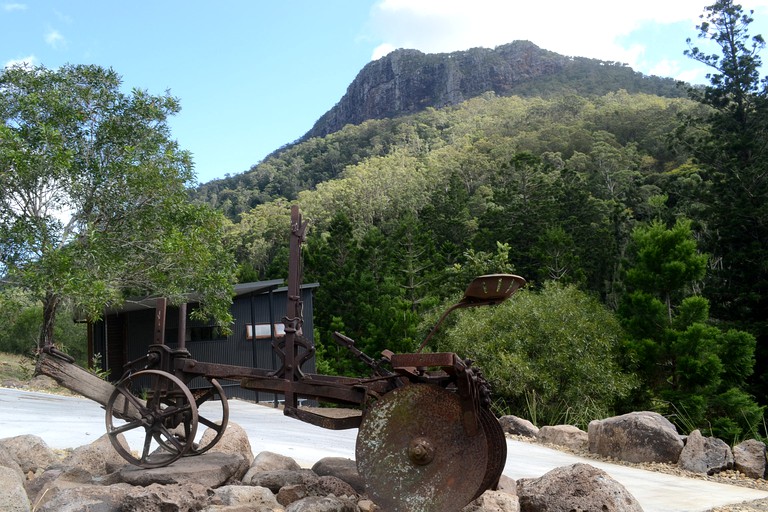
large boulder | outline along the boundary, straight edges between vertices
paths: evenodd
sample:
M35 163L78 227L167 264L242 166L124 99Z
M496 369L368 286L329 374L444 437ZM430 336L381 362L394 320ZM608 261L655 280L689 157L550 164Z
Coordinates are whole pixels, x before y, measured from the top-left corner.
M213 505L236 506L247 506L251 510L267 510L271 512L282 509L273 493L267 488L255 486L233 485L229 485L214 489L210 502Z
M579 428L572 425L559 425L555 426L545 426L540 429L536 437L537 441L541 443L549 444L566 447L577 451L586 449L588 446L588 434Z
M77 448L62 462L63 466L70 468L77 467L85 470L94 476L102 476L112 472L112 470L126 465L127 463L114 448L110 442L108 434L104 434L92 443ZM118 440L125 450L130 452L130 448L125 440L124 435L118 434Z
M267 451L263 451L257 454L250 466L248 473L252 473L276 470L283 470L298 471L302 468L293 458L279 454Z
M685 445L680 455L678 462L679 467L688 471L700 473L712 474L732 468L734 460L730 447L723 441L714 437L706 437L702 436L699 430L694 430L687 438Z
M123 499L120 512L184 512L198 510L209 500L208 488L202 485L186 483L182 485L165 485L153 484L146 487L135 487L129 491Z
M45 491L35 503L35 512L81 512L85 511L118 512L123 512L123 501L127 494L134 489L128 484L119 484L107 486L86 484L78 486L52 486Z
M144 469L134 466L124 466L118 473L121 481L132 485L147 486L154 484L170 485L175 484L197 484L213 488L218 487L232 480L240 480L248 468L248 463L241 455L212 452L208 452L194 457L183 457L168 466L148 469Z
M658 413L645 411L630 413L601 420L593 420L588 427L588 437L589 451L604 456L635 463L651 462L670 463L677 463L684 444L674 425Z
M0 467L3 467L11 469L18 474L21 479L25 478L24 477L24 473L16 459L10 451L0 444Z
M363 478L359 475L355 461L351 459L339 457L326 457L316 462L312 467L312 471L319 476L331 476L336 477L352 486L357 492L361 494L365 492L365 484Z
M507 415L499 417L499 422L504 432L513 435L518 435L531 438L535 438L539 432L539 428L537 427L530 421L513 415Z
M210 452L215 452L233 454L239 455L245 459L249 465L253 462L254 457L248 436L245 430L239 425L233 422L229 422L222 436L216 444L210 448ZM204 446L210 443L218 433L214 430L209 428L204 432L199 444Z
M764 478L766 471L766 444L755 439L749 439L732 448L735 469L743 473L748 477L757 479Z
M276 494L285 486L294 485L299 485L312 486L316 484L319 478L315 473L310 470L304 469L299 471L281 470L277 470L253 473L249 477L242 480L244 484L265 487L269 489Z
M359 508L355 502L349 499L332 496L318 497L320 496L311 496L292 503L286 508L286 512L359 512Z
M47 445L43 439L35 435L28 434L9 438L0 439L0 446L5 448L19 465L24 473L34 473L40 470L44 470L58 460L52 449Z
M16 469L0 466L0 510L7 512L28 512L32 509L24 488L24 482L23 478Z
M486 491L478 498L462 509L462 512L520 512L520 507L517 496L498 491Z
M517 492L521 512L578 511L625 512L642 512L642 508L635 498L620 484L603 471L587 464L578 463L570 466L557 468L536 479L520 479L517 483Z

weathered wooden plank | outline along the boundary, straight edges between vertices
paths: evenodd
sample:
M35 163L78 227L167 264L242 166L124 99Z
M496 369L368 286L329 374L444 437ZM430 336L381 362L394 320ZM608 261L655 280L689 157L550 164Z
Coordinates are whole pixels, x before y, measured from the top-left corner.
M64 387L96 402L105 407L116 388L115 386L73 363L59 357L44 352L40 354L35 372L51 377ZM141 417L139 411L133 406L126 407L122 397L117 398L114 409L120 411L122 417L126 419L137 419ZM143 400L138 401L144 405Z

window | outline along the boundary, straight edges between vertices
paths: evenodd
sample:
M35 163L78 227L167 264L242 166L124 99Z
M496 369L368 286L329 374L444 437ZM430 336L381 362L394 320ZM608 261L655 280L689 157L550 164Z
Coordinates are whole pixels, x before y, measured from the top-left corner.
M267 339L271 338L271 334L270 323L264 324L246 324L246 340L257 339ZM275 338L285 337L284 323L276 323L274 326Z

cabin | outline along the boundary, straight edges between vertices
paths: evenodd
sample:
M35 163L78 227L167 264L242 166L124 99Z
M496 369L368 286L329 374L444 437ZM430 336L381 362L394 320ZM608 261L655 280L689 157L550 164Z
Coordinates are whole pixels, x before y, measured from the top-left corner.
M287 288L282 279L236 284L231 312L234 319L229 335L213 321L195 321L191 316L198 304L192 301L187 304L184 326L184 344L194 359L204 362L217 363L252 368L275 370L281 362L271 347L284 336L282 319L285 315L288 301ZM123 377L125 365L146 356L149 347L155 340L155 298L129 301L118 308L108 309L101 320L92 324L88 331L89 360L98 362L98 371L109 372L108 379L114 382ZM229 398L235 397L258 402L273 402L281 398L273 394L240 388L237 381L220 382ZM303 308L303 334L306 339L313 341L313 294L318 283L301 285ZM179 340L179 313L181 308L169 305L166 309L164 343L171 348L177 348ZM301 367L305 373L314 373L316 369L314 356ZM205 380L196 378L190 383L190 387L205 386Z

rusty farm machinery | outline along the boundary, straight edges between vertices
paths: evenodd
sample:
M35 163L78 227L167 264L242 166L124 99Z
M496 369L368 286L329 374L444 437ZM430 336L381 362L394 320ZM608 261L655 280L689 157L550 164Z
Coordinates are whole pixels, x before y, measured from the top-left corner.
M446 311L415 353L382 352L378 361L361 352L350 338L335 332L335 339L370 368L370 376L356 378L305 373L301 366L314 355L314 345L302 337L302 309L300 289L300 250L307 226L296 207L292 207L287 312L283 319L285 335L272 346L279 359L278 369L252 368L196 361L180 340L176 349L164 344L165 299L158 299L155 311L155 337L145 357L128 364L124 376L114 385L75 365L70 358L51 347L42 351L37 370L52 377L66 387L100 403L106 410L106 430L115 449L126 461L143 468L164 467L185 456L196 456L213 448L225 432L230 413L221 380L236 380L241 387L284 396L284 415L328 429L359 429L356 444L356 463L371 499L387 512L455 512L498 483L506 462L506 442L504 433L490 409L490 389L480 370L454 353L423 352L428 341L449 312L456 309L501 303L526 283L522 277L508 274L485 275L471 281L462 299ZM351 414L325 414L323 409L298 406L304 400L335 404ZM126 445L122 433L140 439L135 448ZM190 390L191 379L205 379L207 385ZM197 434L201 424L208 429L202 439Z

